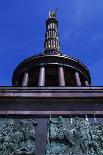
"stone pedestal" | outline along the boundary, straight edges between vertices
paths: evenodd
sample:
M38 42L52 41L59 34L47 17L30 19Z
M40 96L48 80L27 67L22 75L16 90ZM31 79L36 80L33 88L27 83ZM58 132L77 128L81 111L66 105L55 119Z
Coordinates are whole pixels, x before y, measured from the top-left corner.
M54 128L58 129L58 134L56 132L56 136L59 136L64 147L61 148L60 142L56 143L55 135L52 141L55 146L60 145L59 149L65 152L67 145L71 152L72 148L76 148L74 139L71 140L74 133L76 134L76 125L74 129L73 123L78 125L75 121L77 120L81 122L81 128L83 133L82 134L86 133L83 126L88 127L88 119L90 122L93 117L93 124L98 123L98 119L103 117L103 87L54 87L56 88L50 87L42 87L42 89L39 87L32 88L30 87L0 87L0 122L2 129L6 129L4 132L8 133L8 140L5 136L6 146L9 142L11 147L6 148L6 151L11 153L12 147L13 146L19 155L20 151L25 154L29 153L38 155L52 155L48 150L48 154L47 154L46 149L49 149L49 141L51 145L49 137L53 138ZM68 138L65 144L63 136ZM69 132L70 129L74 130L70 136L71 131ZM94 126L93 131L94 133L95 127L99 126ZM78 119L79 117L85 119ZM51 149L55 151L55 148ZM95 120L94 116L97 118ZM86 129L88 135L88 130ZM81 139L78 141L81 142ZM20 150L17 148L20 147ZM59 134L61 130L60 135ZM5 149L5 147L2 148Z

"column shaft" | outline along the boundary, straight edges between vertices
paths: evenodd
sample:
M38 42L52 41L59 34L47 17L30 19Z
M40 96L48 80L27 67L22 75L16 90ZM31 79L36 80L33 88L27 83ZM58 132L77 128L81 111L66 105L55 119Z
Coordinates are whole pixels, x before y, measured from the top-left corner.
M81 86L81 82L80 77L78 72L75 72L75 80L76 86Z
M59 66L59 86L65 86L65 79L64 74L64 70L62 66Z
M40 69L39 77L38 86L45 86L45 70L44 66L41 66Z
M22 83L22 86L28 86L28 82L29 78L27 71L26 73L25 71Z
M86 81L84 82L85 86L87 86L88 88L89 84L88 81Z

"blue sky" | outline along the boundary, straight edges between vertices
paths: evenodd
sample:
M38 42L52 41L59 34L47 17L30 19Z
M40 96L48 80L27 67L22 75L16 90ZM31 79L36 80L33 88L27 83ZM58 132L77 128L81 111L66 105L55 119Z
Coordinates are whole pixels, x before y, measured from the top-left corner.
M58 12L57 16L59 21L59 33L60 37L61 49L64 54L70 55L75 57L81 61L87 66L90 71L92 80L92 86L102 86L103 84L103 25L103 0L0 0L0 86L7 86L11 85L11 82L13 71L18 64L24 59L30 56L41 53L43 50L44 37L45 29L45 21L48 15L48 11L58 7Z

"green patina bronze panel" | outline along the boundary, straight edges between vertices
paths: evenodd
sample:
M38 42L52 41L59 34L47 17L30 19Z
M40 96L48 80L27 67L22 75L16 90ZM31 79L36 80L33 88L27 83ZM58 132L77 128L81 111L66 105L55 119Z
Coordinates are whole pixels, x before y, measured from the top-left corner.
M77 117L73 118L64 118L61 116L57 117L59 118L50 118L49 122L48 123L48 130L46 151L46 155L103 155L103 124L95 124L97 123L92 124L85 118L81 118Z
M0 155L35 155L35 126L38 124L32 119L20 119L4 118L0 118Z

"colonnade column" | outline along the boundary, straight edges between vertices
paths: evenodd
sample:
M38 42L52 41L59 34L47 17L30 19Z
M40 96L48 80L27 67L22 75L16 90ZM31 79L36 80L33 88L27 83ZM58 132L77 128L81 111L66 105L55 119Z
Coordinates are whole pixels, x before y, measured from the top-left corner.
M22 86L28 86L28 82L29 78L27 71L26 73L25 71L22 83Z
M76 71L75 74L75 80L76 86L81 86L81 82L79 72Z
M65 81L64 72L64 68L61 66L59 66L59 86L65 86Z
M89 84L88 81L86 81L84 82L85 86L87 86L88 88Z
M43 66L41 66L40 69L39 77L38 86L45 86L45 67Z

